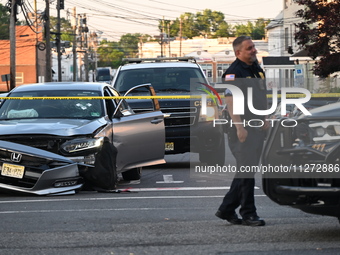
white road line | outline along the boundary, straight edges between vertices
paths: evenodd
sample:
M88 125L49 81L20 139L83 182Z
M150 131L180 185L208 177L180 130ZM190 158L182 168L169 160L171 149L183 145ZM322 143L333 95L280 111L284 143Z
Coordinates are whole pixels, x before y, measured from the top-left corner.
M174 210L201 210L205 210L208 208L204 207L200 207L192 208L194 207L186 208L182 207L178 208L179 207L173 207L163 208L157 207L143 208L137 207L139 208L105 208L97 209L93 208L75 209L67 209L47 210L20 210L6 211L0 212L0 216L2 214L14 214L35 213L48 213L69 212L92 212L113 211L138 211L163 210L161 211L167 210L165 211Z
M174 181L173 179L173 175L163 175L163 181L156 181L156 183L161 183L165 184L170 183L182 183L185 181Z
M230 189L230 186L227 186L223 187L174 187L156 188L134 188L122 189L123 191L125 190L133 192L144 191L190 191L209 190L226 190ZM255 187L255 189L259 189L259 187Z
M77 201L95 201L116 200L132 200L153 199L192 199L213 198L222 198L225 196L223 195L213 195L209 196L155 196L133 197L129 197L125 196L121 197L116 197L94 198L78 198L52 199L30 200L16 200L0 201L0 204L21 203L30 203L51 202L56 202ZM267 195L255 195L255 197L264 197Z

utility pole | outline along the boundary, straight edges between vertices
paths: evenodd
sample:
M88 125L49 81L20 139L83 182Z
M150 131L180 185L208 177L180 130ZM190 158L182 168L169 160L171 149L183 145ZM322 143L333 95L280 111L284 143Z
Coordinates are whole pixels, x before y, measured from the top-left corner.
M76 14L76 7L74 7L73 10L73 17L74 21L73 30L73 34L74 38L73 43L73 49L72 47L73 53L73 81L77 81L77 50L76 52L77 44L77 23L78 25Z
M63 9L63 0L57 0L57 24L56 41L57 54L58 70L58 81L61 82L62 80L61 59L61 43L60 39L61 35L60 22L60 9Z
M52 75L51 58L51 54L50 35L50 13L49 8L50 10L49 4L49 0L45 0L46 4L45 15L46 19L45 26L45 30L46 48L46 61L45 80L47 82L51 82L52 80Z
M36 33L35 36L35 58L36 64L35 62L36 70L36 82L39 82L39 73L40 75L39 68L40 70L39 65L38 48L38 33ZM35 30L38 31L38 26L37 9L37 0L34 0L34 14L35 22L34 20L35 26Z
M88 45L88 41L87 32L88 34L87 21L86 14L84 14L84 22L83 22L85 25L85 35L84 33L85 49L84 63L85 71L85 81L88 82L89 80L89 68L88 53L89 49Z
M12 0L11 5L10 24L10 90L14 89L16 85L16 24L15 26L16 20L17 8L17 4L16 0Z
M161 30L161 57L165 56L164 55L163 51L164 37L164 17L163 15Z
M171 21L169 21L168 25L167 23L168 33L167 37L168 43L169 57L171 57L171 53L170 40L170 29Z
M182 57L182 17L180 17L180 48L179 57Z
M79 25L80 25L78 30L80 42L80 50L77 52L82 53L83 51L83 37L82 32L83 28L82 25L83 23L82 19L82 15L78 14ZM83 54L79 54L79 73L80 81L83 81L82 63L82 58Z

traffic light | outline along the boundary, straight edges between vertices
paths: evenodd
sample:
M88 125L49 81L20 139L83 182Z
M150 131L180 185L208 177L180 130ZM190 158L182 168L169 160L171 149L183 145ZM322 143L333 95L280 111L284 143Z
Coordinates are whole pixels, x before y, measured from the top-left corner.
M64 9L64 0L59 0L59 9Z

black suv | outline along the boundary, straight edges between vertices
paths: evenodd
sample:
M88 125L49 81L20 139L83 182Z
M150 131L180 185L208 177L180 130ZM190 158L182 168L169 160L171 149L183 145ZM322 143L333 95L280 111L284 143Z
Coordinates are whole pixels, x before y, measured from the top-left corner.
M269 133L263 153L262 161L263 175L263 190L272 200L281 205L289 205L309 213L332 216L337 217L340 221L340 103L334 103L310 110L311 115L302 115L296 119L290 119L284 118L276 122L274 126Z
M127 64L120 66L112 82L113 87L123 94L135 85L151 83L158 96L165 96L159 100L161 110L165 115L166 138L165 151L166 154L175 154L189 152L195 152L199 153L199 158L202 163L223 165L225 158L225 145L224 134L221 125L213 125L213 119L219 119L222 107L221 102L215 92L209 84L201 68L193 58L167 58L145 59L134 58L136 59L125 59ZM152 108L151 100L145 99L128 99L129 105L133 108L135 112L148 110ZM128 94L132 96L144 96L145 90L141 88L141 90ZM201 107L202 101L199 95L205 94L207 99L206 107Z

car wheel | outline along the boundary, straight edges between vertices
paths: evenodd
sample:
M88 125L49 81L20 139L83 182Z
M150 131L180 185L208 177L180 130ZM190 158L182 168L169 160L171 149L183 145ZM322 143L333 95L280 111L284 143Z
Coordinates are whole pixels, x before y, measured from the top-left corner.
M219 145L208 151L200 151L199 154L199 159L201 163L205 163L208 165L217 165L215 164L222 166L225 164L225 143L224 139L222 139Z
M128 181L135 180L140 180L141 176L142 168L140 167L141 168L136 168L123 172L122 171L122 176L124 180Z
M96 154L94 167L90 167L86 170L84 174L84 178L88 181L88 185L92 186L93 189L99 191L106 191L115 190L118 182L116 162L117 149L111 144L107 138L105 138L104 142L100 151Z

